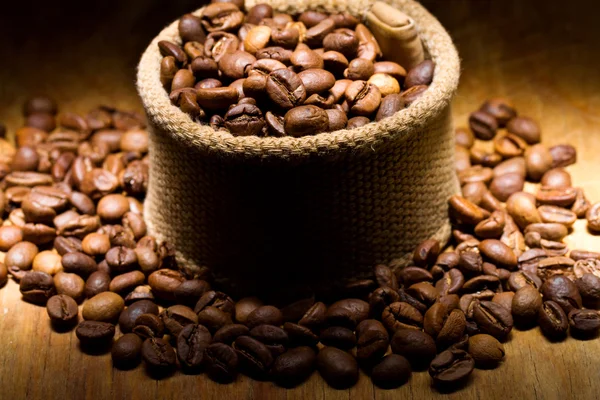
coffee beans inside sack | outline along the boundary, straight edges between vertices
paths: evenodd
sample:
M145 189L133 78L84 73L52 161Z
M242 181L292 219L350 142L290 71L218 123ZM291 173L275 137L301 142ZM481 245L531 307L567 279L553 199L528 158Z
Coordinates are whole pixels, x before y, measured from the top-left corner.
M186 14L179 21L180 44L164 40L157 43L163 58L160 65L161 82L169 93L170 101L200 124L208 124L215 129L225 129L235 136L290 136L297 137L357 127L386 118L408 106L424 92L433 79L435 63L424 59L424 52L413 22L406 14L384 3L374 3L364 22L347 13L331 14L310 10L294 16L276 12L268 4L258 4L245 12L232 2L215 2L205 7L199 15Z

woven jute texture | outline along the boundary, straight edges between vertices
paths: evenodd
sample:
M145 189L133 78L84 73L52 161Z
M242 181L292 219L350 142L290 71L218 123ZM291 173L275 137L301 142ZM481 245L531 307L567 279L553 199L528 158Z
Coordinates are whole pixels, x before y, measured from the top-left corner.
M239 294L269 286L304 285L307 279L331 285L341 279L364 277L378 263L406 265L415 246L424 239L434 238L446 243L450 233L446 200L459 189L454 172L454 145L450 103L459 81L459 58L450 38L439 22L420 5L412 0L389 0L391 4L414 19L428 56L437 63L434 80L423 96L409 107L390 118L355 129L298 138L234 137L228 133L197 124L171 103L159 80L160 55L157 44L161 39L180 43L176 22L164 29L152 42L143 55L138 68L138 89L150 122L150 159L151 171L145 213L150 234L176 244L179 265L190 272L203 265L210 267L218 278ZM278 11L292 13L313 9L335 12L346 11L363 18L373 1L312 0L308 1L259 0L270 4ZM253 6L258 0L247 0L247 7Z

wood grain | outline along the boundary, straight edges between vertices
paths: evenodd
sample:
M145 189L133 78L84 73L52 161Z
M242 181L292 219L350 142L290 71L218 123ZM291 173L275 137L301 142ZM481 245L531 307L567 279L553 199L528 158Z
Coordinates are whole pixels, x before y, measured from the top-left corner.
M397 390L386 391L375 388L364 374L355 388L340 391L329 388L316 373L303 385L292 390L281 389L268 382L255 382L241 376L235 384L225 386L214 383L202 376L187 376L180 373L161 381L149 379L142 367L125 372L112 369L110 355L90 356L79 351L75 334L52 332L44 309L20 301L18 287L12 280L0 293L0 399L165 399L210 398L233 399L395 399L399 398L502 399L588 399L600 397L600 340L578 341L571 339L552 345L535 329L526 332L514 331L506 347L506 362L497 369L490 371L476 370L466 388L450 394L441 394L433 389L427 372L414 373L410 383ZM422 2L445 24L457 43L463 62L461 83L454 107L457 125L465 125L467 115L490 95L511 97L521 113L541 120L544 144L570 142L578 148L579 163L569 168L576 184L584 186L591 200L600 200L600 178L596 173L599 163L596 155L600 146L600 38L597 17L600 7L593 1L503 1L430 0ZM0 69L0 118L13 132L22 122L20 115L22 100L35 93L52 94L64 109L83 112L100 103L133 109L141 108L133 85L137 59L154 33L177 16L200 5L194 1L163 2L156 0L85 2L67 0L56 3L44 2L12 2L4 7L0 20L0 54L4 55ZM572 248L600 250L600 239L587 234L584 221L577 221L574 233L566 240Z

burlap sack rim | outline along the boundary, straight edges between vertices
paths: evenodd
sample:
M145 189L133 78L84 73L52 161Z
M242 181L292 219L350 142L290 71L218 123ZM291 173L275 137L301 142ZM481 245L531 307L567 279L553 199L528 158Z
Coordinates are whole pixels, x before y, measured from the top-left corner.
M197 124L177 107L171 104L167 93L160 82L160 65L161 57L157 43L163 39L181 43L178 33L178 20L162 30L145 51L138 66L137 83L140 96L149 118L175 138L198 150L219 153L224 157L265 160L270 159L293 159L297 161L334 156L338 157L343 153L355 153L361 151L370 151L390 140L408 139L426 125L449 105L458 84L460 69L459 57L450 37L440 23L423 6L412 0L395 0L395 6L404 5L401 9L414 19L426 51L436 63L434 79L428 90L415 103L390 118L358 128L296 138L288 137L283 138L235 137L226 131L216 131L207 126ZM331 9L332 3L325 0L314 1L293 3L294 8L299 11L316 6ZM373 1L368 0L362 13L362 18ZM336 3L336 10L349 8ZM288 3L285 7L279 7L288 9L293 5ZM198 14L201 8L193 13Z

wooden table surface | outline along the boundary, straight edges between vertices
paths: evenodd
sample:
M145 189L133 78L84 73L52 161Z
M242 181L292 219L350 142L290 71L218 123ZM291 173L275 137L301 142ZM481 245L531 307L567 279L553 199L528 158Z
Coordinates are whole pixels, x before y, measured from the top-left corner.
M467 386L456 393L442 395L432 389L427 372L414 373L410 383L397 390L387 391L375 388L364 374L355 388L340 391L329 388L316 373L303 386L287 391L267 382L255 382L241 376L235 384L225 386L214 383L202 376L187 376L180 373L163 381L149 379L141 366L130 372L113 370L109 355L92 356L81 353L74 333L56 333L51 330L45 309L21 302L17 284L11 281L0 293L0 399L97 399L176 399L199 398L244 399L282 398L295 399L379 399L447 397L457 399L561 399L574 398L587 399L600 397L600 339L584 342L571 339L552 345L536 329L526 332L514 331L506 347L506 362L493 371L476 370ZM600 201L600 179L598 175L600 143L600 32L597 16L600 9L596 2L581 0L576 2L507 0L499 1L428 0L423 2L445 25L454 37L463 61L463 74L454 109L457 125L465 124L468 113L489 96L505 96L513 100L520 113L539 119L543 132L543 142L550 145L569 141L578 148L579 163L569 168L577 185L584 186L591 200ZM12 131L21 124L20 110L23 99L35 93L49 93L59 101L62 109L83 112L100 103L135 109L140 107L134 87L134 70L137 59L154 33L177 16L200 5L194 1L163 2L152 0L85 2L68 0L57 2L14 2L4 7L0 19L0 118ZM600 239L586 233L584 221L578 221L574 232L566 241L574 248L600 250Z

